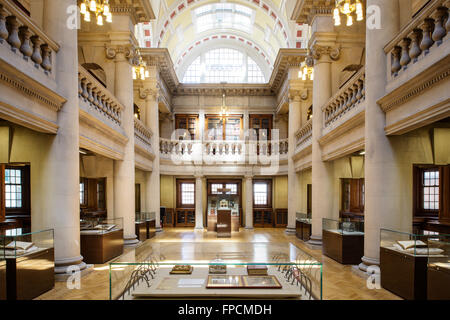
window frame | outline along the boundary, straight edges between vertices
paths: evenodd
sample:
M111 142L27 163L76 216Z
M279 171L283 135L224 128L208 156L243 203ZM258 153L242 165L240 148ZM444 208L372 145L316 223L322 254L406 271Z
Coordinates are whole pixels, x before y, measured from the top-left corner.
M256 208L272 208L272 179L253 179L252 186L252 197L253 207ZM266 184L267 186L267 193L266 198L267 196L267 202L265 205L257 204L255 202L255 185L258 184Z
M239 140L228 140L231 141L238 141L243 139L243 115L241 114L233 114L226 116L222 116L219 114L208 114L206 115L205 116L205 130L204 135L206 140L211 141L227 141L226 131L228 118L229 119L239 119L240 121L240 129ZM209 119L213 119L214 118L218 118L222 120L222 139L210 139L209 131L208 127L209 123Z
M196 183L195 179L177 179L176 182L176 187L177 185L176 192L177 208L186 208L191 209L195 208L196 202ZM184 184L193 184L194 186L194 203L192 204L183 204L182 201L182 185Z
M416 217L439 218L438 217L443 204L442 176L443 172L442 166L434 165L414 165L413 168L413 216ZM424 189L423 176L425 171L439 171L439 209L424 209Z
M2 168L3 174L4 188L2 192L5 198L5 219L9 216L20 215L31 216L30 203L30 165L26 164L27 165L17 164L7 164ZM10 208L6 207L6 173L5 175L7 169L14 170L21 170L22 207L18 208Z

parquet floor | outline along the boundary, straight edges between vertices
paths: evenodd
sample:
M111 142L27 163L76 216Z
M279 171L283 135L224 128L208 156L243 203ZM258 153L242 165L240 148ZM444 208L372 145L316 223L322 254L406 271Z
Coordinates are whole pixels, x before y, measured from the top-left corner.
M257 229L250 231L243 229L238 233L233 233L232 239L217 239L215 232L197 231L187 228L165 228L163 233L159 233L155 238L146 241L157 242L242 242L244 243L255 242L286 243L291 242L323 263L323 298L327 300L372 300L376 299L387 300L396 300L401 298L383 289L375 289L371 290L366 287L366 280L353 273L350 266L344 266L327 257L323 256L320 250L311 250L293 235L286 235L283 229ZM90 273L81 278L81 289L68 289L66 282L57 282L54 289L37 298L43 300L100 300L109 299L109 265L95 265ZM123 255L117 259L124 262L140 261L138 257L145 255L148 246L144 245L135 249L126 249Z

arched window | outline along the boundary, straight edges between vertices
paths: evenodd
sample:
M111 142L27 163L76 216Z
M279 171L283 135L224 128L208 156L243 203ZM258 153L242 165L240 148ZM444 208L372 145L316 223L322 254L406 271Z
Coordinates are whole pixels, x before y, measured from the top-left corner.
M215 4L210 4L199 7L194 12L194 18L196 30L199 33L212 29L236 29L248 33L252 33L255 12L250 8L242 5L231 3L217 3Z
M186 71L183 78L183 83L220 83L224 82L231 83L262 83L266 82L261 69L255 61L244 52L229 48L218 48L203 53L197 58L193 62Z

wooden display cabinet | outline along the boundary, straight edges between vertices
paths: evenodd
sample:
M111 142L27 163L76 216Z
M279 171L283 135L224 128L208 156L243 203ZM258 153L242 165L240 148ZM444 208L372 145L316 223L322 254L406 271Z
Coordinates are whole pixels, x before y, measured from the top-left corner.
M31 300L52 289L55 283L54 268L54 248L48 248L24 256L13 258L8 258L0 262L0 300Z
M177 114L175 117L175 128L178 129L182 129L188 131L189 135L190 135L189 138L182 136L177 137L177 139L182 140L196 140L196 139L198 135L198 115L194 114Z
M177 208L176 211L176 222L175 226L178 227L194 227L195 225L195 208Z
M427 256L416 256L409 254L407 254L394 250L388 248L380 247L380 260L381 282L381 286L385 289L407 300L425 300L427 297Z
M95 264L103 264L112 259L119 256L123 253L123 228L118 230L108 231L104 233L92 234L85 234L81 233L81 255L83 256L86 263Z
M429 264L427 274L427 296L428 300L450 300L450 268L440 267L433 264Z
M254 227L269 228L273 227L273 209L271 208L259 208L253 210L254 218Z
M135 231L137 238L139 241L143 241L147 240L147 222L145 221L136 221L135 224Z
M231 210L218 210L217 215L217 237L220 238L227 237L231 237Z
M305 242L310 240L311 234L311 224L298 220L296 222L296 234L297 238Z
M351 264L355 265L361 263L361 258L364 254L364 234L358 235L347 235L340 233L323 230L322 235L322 248L323 254L342 264Z
M287 227L288 223L288 209L275 209L275 211L274 218L275 216L274 226L277 228L282 228Z

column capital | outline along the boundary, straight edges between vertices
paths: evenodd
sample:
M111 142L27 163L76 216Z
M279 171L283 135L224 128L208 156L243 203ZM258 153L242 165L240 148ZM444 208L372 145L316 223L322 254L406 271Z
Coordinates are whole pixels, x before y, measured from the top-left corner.
M126 44L122 45L107 45L105 49L105 53L107 58L110 59L114 59L116 62L121 61L127 61L132 65L134 65L136 61L135 60L137 56L137 51L134 45L132 44Z
M290 89L289 92L288 96L289 102L298 102L302 100L307 100L308 98L308 89L306 88L302 88L304 89Z
M201 173L195 173L194 175L195 179L201 179L205 176Z
M254 176L251 174L245 174L245 176L244 176L246 180L252 180Z
M158 100L159 94L159 90L157 89L143 88L139 88L139 97L142 99L147 101L152 99L156 101Z
M310 51L310 55L308 55L307 60L306 58L307 64L311 65L314 60L314 64L318 64L316 63L320 61L323 62L328 62L326 61L329 57L332 61L336 61L340 58L341 48L340 46L335 46L323 45L315 44L311 47Z

